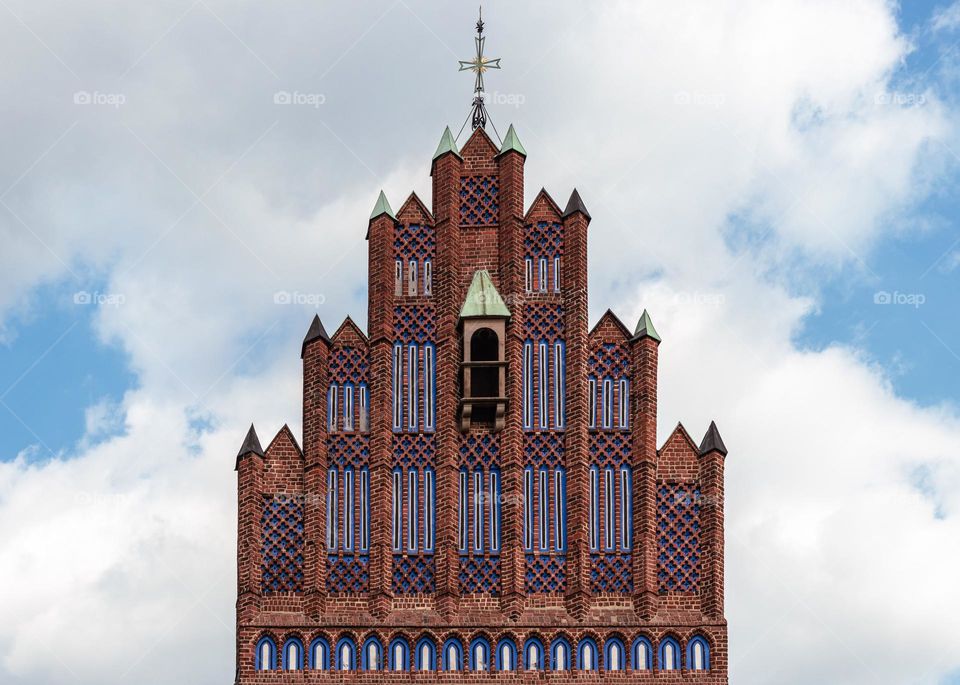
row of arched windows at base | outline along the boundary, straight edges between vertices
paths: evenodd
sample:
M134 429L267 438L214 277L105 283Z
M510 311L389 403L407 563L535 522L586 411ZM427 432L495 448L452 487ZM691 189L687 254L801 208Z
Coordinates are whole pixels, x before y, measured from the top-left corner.
M564 637L557 637L547 643L535 637L529 637L518 651L518 643L507 636L493 643L485 637L475 637L466 645L458 638L449 638L440 645L430 636L424 636L412 643L404 637L394 637L385 646L377 636L369 636L358 645L350 636L341 637L332 646L325 638L317 637L307 645L297 637L286 638L278 654L277 643L269 636L262 636L255 646L255 670L360 670L425 671L442 670L503 671L524 670L539 671L594 670L617 671L670 671L674 670L705 671L710 669L710 650L708 640L696 634L683 647L677 638L666 636L655 642L641 635L629 645L620 637L610 636L601 644L589 636L574 642Z

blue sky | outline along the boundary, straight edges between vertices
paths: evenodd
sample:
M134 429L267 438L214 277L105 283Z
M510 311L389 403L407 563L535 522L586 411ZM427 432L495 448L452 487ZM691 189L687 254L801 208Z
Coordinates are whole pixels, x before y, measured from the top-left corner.
M955 190L960 183L960 162L950 153L944 161L945 168L929 182L929 193L917 202L882 220L905 227L856 252L853 265L840 272L825 269L816 288L804 281L802 290L817 291L819 310L805 318L795 337L798 346L818 350L835 343L853 345L886 370L896 391L925 405L955 401L960 365L960 320L956 315L956 299L960 283L960 196ZM125 391L138 385L128 357L116 344L97 335L95 324L96 307L74 304L76 292L104 293L104 282L93 279L69 277L42 284L24 294L4 323L3 365L0 369L0 387L9 388L0 398L9 406L0 411L0 456L9 460L26 449L28 458L46 458L53 453L68 454L86 431L85 408L100 401L119 402ZM915 48L895 73L892 83L904 85L904 95L922 93L929 88L948 103L960 100L960 82L955 71L960 33L935 33L929 26L938 3L912 2L901 6L897 13L901 31L912 38ZM903 304L878 305L874 302L877 293L901 294ZM38 351L51 350L37 363ZM753 228L765 233L768 225Z
M489 50L505 67L488 78L491 116L501 132L512 122L525 148L527 202L544 186L561 205L576 186L590 211L591 319L611 308L630 325L647 307L660 334L659 439L680 421L697 438L716 419L727 445L727 598L733 682L794 684L960 683L960 588L953 577L960 562L960 357L960 227L960 3L894 5L883 0L744 0L663 3L485 2ZM0 8L4 107L0 112L0 575L0 681L21 685L124 682L133 667L144 683L221 682L233 672L235 484L232 459L252 420L265 445L286 422L300 435L300 341L315 311L331 333L347 315L365 320L366 220L381 187L396 210L413 189L430 204L429 161L445 125L458 129L469 107L471 82L455 65L472 52L474 8L424 0L381 0L348 6L293 0L281 7L214 0L169 0L144 6L101 0L70 4L8 0ZM307 95L303 105L277 102L278 92Z

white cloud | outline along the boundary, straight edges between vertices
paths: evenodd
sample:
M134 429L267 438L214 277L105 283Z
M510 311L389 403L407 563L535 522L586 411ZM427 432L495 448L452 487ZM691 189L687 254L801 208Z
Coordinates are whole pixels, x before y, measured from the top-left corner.
M65 278L82 288L90 277L126 299L123 306L97 309L97 332L127 351L139 384L117 407L99 403L88 410L88 434L68 460L0 462L0 607L0 670L10 682L122 682L131 666L139 682L221 682L233 673L235 486L231 460L251 418L265 444L285 420L299 433L299 339L316 309L331 332L345 313L364 319L365 220L381 185L397 210L411 188L429 198L429 159L444 124L466 115L470 84L457 76L446 44L469 53L472 16L425 4L340 9L314 6L245 8L210 3L205 7L110 7L113 31L87 5L59 8L57 22L28 4L13 8L79 76L74 78L21 24L0 25L0 38L17 57L0 67L4 90L18 94L0 129L5 151L0 186L17 185L3 198L30 230L0 208L0 224L7 233L0 272L0 312L13 312L38 284ZM528 152L528 199L544 183L560 203L576 184L591 211L592 302L596 313L610 305L632 323L647 306L661 334L661 440L679 418L697 437L715 417L728 445L728 609L734 682L933 683L957 664L956 589L947 574L956 566L960 427L955 407L920 408L895 395L883 373L850 348L798 351L790 341L817 304L816 269L866 269L870 246L901 226L893 220L927 189L918 169L930 164L935 142L949 134L950 111L929 92L923 104L888 104L891 76L909 49L886 2L852 1L649 6L539 3L488 8L489 50L504 58L504 71L490 77L499 92L524 95L521 107L492 106L499 127L513 120ZM72 92L123 92L127 103L114 110L73 105ZM324 93L320 108L273 105L277 90ZM274 304L277 291L324 298L299 306ZM746 230L748 251L730 248ZM398 59L396 35L409 37ZM541 27L536 41L520 28Z

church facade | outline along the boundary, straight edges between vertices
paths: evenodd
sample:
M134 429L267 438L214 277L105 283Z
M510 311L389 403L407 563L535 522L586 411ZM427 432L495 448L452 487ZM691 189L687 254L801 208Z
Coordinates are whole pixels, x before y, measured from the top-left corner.
M649 682L727 683L727 628L724 613L724 464L726 449L713 423L698 444L679 423L661 447L657 445L658 334L647 311L631 329L609 310L590 328L587 294L589 212L575 189L563 208L543 189L527 204L524 197L525 150L512 126L498 146L480 125L461 148L447 128L432 161L432 208L412 193L395 213L382 191L368 223L369 281L366 331L348 317L330 336L315 317L303 342L303 434L300 442L285 425L264 450L252 426L237 457L239 508L236 683L318 683L343 678L373 682L490 677L522 680L535 673L560 681L625 677Z

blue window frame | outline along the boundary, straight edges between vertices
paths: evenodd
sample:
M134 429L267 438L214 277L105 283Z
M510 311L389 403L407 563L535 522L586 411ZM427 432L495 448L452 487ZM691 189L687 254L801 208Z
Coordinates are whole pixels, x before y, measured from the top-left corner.
M337 643L334 658L335 658L336 670L356 670L356 647L354 641L348 637L341 637Z
M648 670L652 670L653 649L650 640L642 636L635 639L631 651L632 656L631 661L633 670L637 671Z
M548 348L546 341L541 341L538 345L538 368L537 372L538 382L538 399L537 403L538 419L538 424L541 429L546 429L548 426L548 387L549 371Z
M435 500L436 494L435 473L432 467L426 467L424 473L424 551L428 553L433 553L435 549Z
M269 637L262 637L257 643L255 653L255 670L259 671L270 670L275 670L277 665L276 646L273 640Z
M488 641L482 637L476 637L470 644L470 648L469 661L471 670L476 671L486 671L490 670L490 646Z
M525 260L525 291L529 293L533 291L533 262L532 258L528 257Z
M472 487L471 491L472 513L473 548L474 552L479 553L483 552L484 524L484 510L483 506L484 498L483 470L477 468L471 475L471 479Z
M336 384L330 384L328 391L327 401L328 421L328 432L333 433L337 431L338 397L338 388Z
M554 342L554 358L553 362L554 380L554 385L553 389L554 397L554 424L556 429L563 429L565 425L565 344L561 341Z
M418 390L419 386L418 377L418 349L416 345L412 344L408 346L407 373L407 413L408 419L407 426L409 430L414 431L418 428Z
M360 515L360 548L361 552L367 552L369 549L370 525L370 486L369 471L368 467L362 467L360 471L360 503L359 507Z
M402 529L403 489L403 476L400 468L395 468L392 473L392 545L395 552L402 552Z
M597 670L598 666L598 649L595 641L591 638L582 638L579 643L578 648L578 668L581 670Z
M554 483L554 540L555 550L559 552L566 552L566 474L564 469L558 467L554 471L553 475Z
M547 261L546 257L541 257L539 260L538 289L541 292L546 292L548 287L547 282Z
M549 544L549 475L546 468L540 468L537 474L538 485L537 490L538 514L538 537L539 547L541 551L547 551Z
M524 668L527 670L545 670L546 666L544 662L544 650L542 642L536 638L528 638L524 645L523 655L524 661Z
M528 551L532 551L533 547L534 530L533 497L533 478L534 476L532 467L528 467L524 469L523 488L524 516L524 548Z
M602 424L604 429L609 429L613 427L613 383L611 378L605 378L602 383Z
M532 430L534 422L533 417L533 346L531 341L525 341L523 348L522 388L523 400L523 425L525 430Z
M349 466L344 471L344 500L343 531L344 547L345 551L353 551L354 547L355 515L354 509L355 505L354 486L354 468Z
M405 671L409 669L409 645L405 639L397 637L390 642L389 651L389 666L391 671Z
M494 467L490 472L489 479L489 495L490 509L489 513L490 517L489 528L490 551L494 553L499 553L501 542L500 536L501 518L501 503L502 495L501 490L500 471Z
M561 288L561 257L558 255L554 257L553 291L559 293Z
M588 377L588 401L589 415L588 420L589 424L589 428L593 429L597 427L597 379L593 377Z
M571 650L570 643L564 638L560 637L555 639L551 644L551 669L555 671L566 671L570 670L571 664Z
M303 670L303 643L297 638L288 638L284 645L282 655L282 670Z
M382 652L382 645L376 637L371 636L365 640L361 654L361 666L363 670L370 671L374 671L381 670L383 661Z
M415 648L415 657L416 669L422 671L432 671L436 669L436 659L435 646L432 640L428 636L423 636L418 641Z
M625 647L623 641L615 637L611 637L606 640L604 647L604 668L608 671L622 671L626 670L627 657Z
M620 379L619 384L618 420L618 427L625 430L629 429L629 381L626 379Z
M590 549L595 552L599 550L600 545L599 522L599 500L600 478L599 469L595 466L591 466L589 471L588 486L588 528Z
M603 471L603 502L604 524L604 549L610 551L614 549L616 542L615 519L615 500L616 496L614 472L612 468L608 466Z
M408 295L413 296L417 296L418 270L418 264L417 260L409 260L408 267Z
M409 469L407 475L407 547L408 551L415 552L418 547L418 522L419 502L418 473L416 469Z
M401 343L395 343L393 350L392 385L392 408L393 418L392 425L395 432L401 431L403 426L403 349Z
M328 472L327 491L326 495L327 503L326 531L327 539L327 546L329 551L336 551L338 543L339 514L338 499L338 473L336 468L331 468Z
M679 643L673 637L666 637L661 640L658 652L658 661L659 671L680 670L680 655L681 653Z
M469 527L468 504L468 474L465 469L461 469L459 476L458 526L459 551L465 555L468 551L468 533Z
M696 636L689 641L687 648L687 669L691 671L706 671L710 670L710 654L709 645L706 639L701 636Z
M424 283L423 296L432 296L432 278L433 274L432 267L432 260L427 258L424 262L423 277L424 275Z
M364 433L369 432L369 390L366 382L361 382L359 386L359 430Z
M330 668L330 654L329 645L325 639L318 637L311 642L309 653L309 668L316 670L326 670Z
M402 260L398 259L395 262L395 296L401 296L403 292L403 274L402 276L403 265Z
M498 644L495 657L495 664L498 671L511 671L517 669L517 652L516 645L512 639L508 638L502 638Z
M459 640L455 638L451 638L444 643L442 660L443 664L443 670L450 671L459 671L463 669L463 651L462 646Z
M435 429L436 392L435 346L431 343L427 343L424 347L424 430L432 433Z
M620 546L623 551L629 551L632 547L632 472L629 466L622 466L620 470Z
M345 383L343 391L343 430L349 432L354 431L354 385L351 383Z

